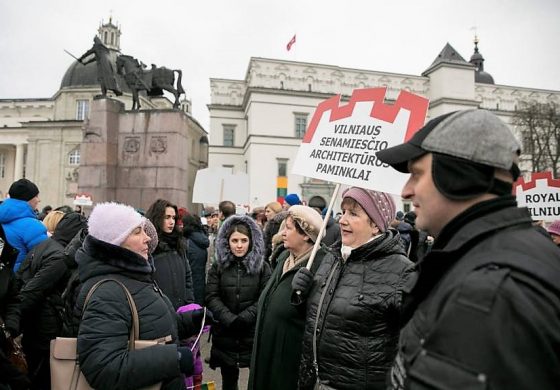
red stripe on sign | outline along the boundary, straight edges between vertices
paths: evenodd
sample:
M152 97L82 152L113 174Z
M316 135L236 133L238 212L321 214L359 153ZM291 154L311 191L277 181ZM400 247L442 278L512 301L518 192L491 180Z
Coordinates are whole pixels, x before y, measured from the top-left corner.
M421 128L424 124L425 119L429 104L428 99L411 93L407 91L401 91L394 105L385 104L384 100L386 92L386 87L355 89L347 105L340 106L340 101L341 95L336 95L329 99L322 102L318 105L302 142L306 143L310 143L316 130L321 118L326 111L331 111L329 121L335 121L341 119L351 117L356 103L366 101L378 102L373 106L370 116L387 122L393 123L401 108L406 109L410 111L410 118L404 140L405 142L413 136L415 132Z
M530 181L526 182L522 176L518 179L513 187L513 193L516 194L518 186L521 186L522 191L526 191L532 189L536 187L536 181L539 180L546 179L548 187L555 187L560 188L560 180L552 178L552 172L539 172L535 173L532 173Z

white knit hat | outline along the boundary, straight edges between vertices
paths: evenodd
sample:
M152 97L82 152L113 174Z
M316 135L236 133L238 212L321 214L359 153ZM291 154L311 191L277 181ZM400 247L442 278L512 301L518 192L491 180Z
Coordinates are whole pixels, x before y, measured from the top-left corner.
M88 220L88 233L99 240L115 245L120 246L132 232L136 227L144 225L145 218L140 215L133 207L123 204L112 202L98 203L92 211Z

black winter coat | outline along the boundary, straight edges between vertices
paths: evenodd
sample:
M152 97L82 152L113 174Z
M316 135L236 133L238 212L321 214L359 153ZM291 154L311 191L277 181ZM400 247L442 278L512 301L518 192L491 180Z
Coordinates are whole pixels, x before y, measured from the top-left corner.
M270 267L263 259L264 247L261 230L251 218L247 216L236 215L228 218L221 227L216 242L216 260L209 271L206 292L206 304L213 314L218 323L212 327L212 345L210 363L210 367L231 366L248 367L250 363L256 322L257 304L260 295L270 276ZM226 234L231 226L240 222L249 226L252 235L251 240L252 245L244 258L236 258L231 252Z
M329 247L333 245L341 239L340 227L338 222L333 219L335 218L330 217L327 223L326 232L325 230L325 235L321 241L325 246Z
M405 295L405 319L412 317L401 332L399 352L391 373L391 389L423 389L427 388L450 389L558 389L560 380L560 250L546 237L536 231L531 225L532 220L527 208L517 208L515 200L510 196L477 204L457 217L446 225L434 243L432 251L418 264L420 272L416 283L410 293Z
M158 245L153 254L153 258L155 267L154 279L171 302L175 310L180 307L194 302L192 275L190 265L184 250L179 252L174 248L160 238ZM184 240L183 236L177 239Z
M126 249L103 242L89 235L76 255L79 274L83 284L78 299L78 309L82 309L85 297L92 286L98 281L108 278L113 278L122 282L130 292L138 309L140 336L140 340L155 340L170 335L174 343L154 346L140 350L128 351L129 331L132 325L130 309L124 292L118 284L109 282L101 285L92 296L84 313L79 327L78 348L80 368L93 389L136 389L164 381L163 389L184 389L184 383L179 370L177 347L176 343L179 338L188 338L196 332L188 313L177 315L169 300L152 281L153 264L142 257Z
M193 231L187 238L188 245L187 252L187 256L190 266L192 274L192 279L194 298L194 302L202 306L204 305L206 280L206 266L208 257L209 237L202 231Z
M298 264L283 274L283 266L290 253L288 250L284 250L277 258L277 265L259 300L257 326L252 359L248 389L253 390L265 389L270 390L290 390L297 389L299 364L300 365L302 342L306 318L306 305L295 305L291 303L292 288L291 284L295 274L302 267L306 266L307 260ZM322 245L317 253L311 268L312 273L316 272L326 257L333 257L333 254Z
M317 336L317 348L320 379L337 389L385 389L387 373L397 352L397 345L400 326L401 295L403 287L413 273L413 264L405 256L396 231L389 230L381 236L353 250L347 260L343 262L340 257L325 257L315 275L313 285L307 303L308 310L304 336L299 385L301 389L313 389L316 379L313 363L312 337L317 313L319 313L319 322ZM328 275L336 264L339 264L329 285L325 285ZM324 289L328 289L322 306L318 308L320 297Z
M15 337L17 332L18 322L18 299L17 288L15 278L11 268L3 263L0 263L0 320L5 322L6 329ZM28 389L30 385L28 377L11 364L4 352L5 345L3 343L4 339L3 334L0 337L0 389L10 389L14 390L21 389ZM0 329L0 333L4 331Z
M62 330L64 305L61 296L66 286L70 273L64 260L64 248L84 225L85 227L85 218L77 213L71 213L64 216L58 224L53 236L34 247L28 254L17 274L22 286L20 292L20 327L23 334L22 344L26 347L48 351L50 346L50 340L61 335Z

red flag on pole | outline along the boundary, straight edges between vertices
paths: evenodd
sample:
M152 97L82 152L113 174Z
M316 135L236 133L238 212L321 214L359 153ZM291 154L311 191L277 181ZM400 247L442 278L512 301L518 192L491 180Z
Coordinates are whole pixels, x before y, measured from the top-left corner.
M296 41L296 36L294 33L294 35L290 41L288 43L286 47L288 52L289 50L290 52L290 50L292 46Z

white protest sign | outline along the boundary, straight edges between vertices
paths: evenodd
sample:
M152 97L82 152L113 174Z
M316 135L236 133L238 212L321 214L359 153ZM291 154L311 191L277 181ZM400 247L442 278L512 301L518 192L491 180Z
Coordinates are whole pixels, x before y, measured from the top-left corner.
M532 216L533 220L541 220L549 222L560 219L560 180L552 178L552 172L540 172L538 173L532 173L530 181L526 182L522 177L514 184L514 192L519 206L528 208Z
M384 103L386 88L355 89L347 105L340 105L341 96L337 95L320 103L317 107L297 154L293 168L293 173L313 178L396 194L400 194L408 175L400 173L377 159L376 152L407 141L424 123L429 103L428 99L402 90L395 103L390 105Z
M91 195L87 194L77 194L74 199L73 202L74 205L85 206L92 206L93 204L92 198Z
M239 173L235 174L231 173L231 169L223 168L205 168L207 169L198 170L196 176L193 191L192 203L218 204L225 199L237 204L249 204L249 176L245 173Z

